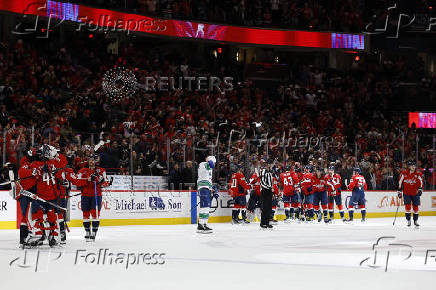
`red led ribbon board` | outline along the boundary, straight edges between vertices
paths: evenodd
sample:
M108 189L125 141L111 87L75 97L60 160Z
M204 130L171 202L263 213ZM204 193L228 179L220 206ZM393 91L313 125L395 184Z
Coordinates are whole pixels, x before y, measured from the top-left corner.
M139 15L89 7L72 3L65 3L54 1L34 1L24 0L18 1L0 0L0 10L23 14L28 14L49 17L82 23L85 29L85 22L90 27L112 28L117 27L121 29L158 35L183 38L211 40L223 42L229 42L245 44L300 47L362 50L366 49L365 38L363 34L354 34L323 32L295 31L253 28L174 20L167 20Z
M410 112L409 115L409 127L410 129L414 123L416 127L417 128L428 128L432 129L436 128L436 113L420 112Z

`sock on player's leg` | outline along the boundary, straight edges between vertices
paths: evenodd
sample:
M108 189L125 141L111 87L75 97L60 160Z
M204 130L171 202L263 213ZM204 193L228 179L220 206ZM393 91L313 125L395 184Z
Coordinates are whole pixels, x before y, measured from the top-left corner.
M410 212L406 212L405 215L407 221L409 221L411 218L411 213Z
M100 223L98 219L97 220L93 220L92 223L92 234L91 238L95 239L95 237L97 233L99 226Z
M289 219L290 217L290 209L289 208L285 208L285 213L286 219Z
M361 210L362 220L364 220L366 219L366 209L363 209Z
M83 220L83 224L85 231L85 239L89 239L91 235L91 233L90 229L91 223L89 219L85 219Z
M353 220L354 218L354 210L350 210L349 213L349 220Z
M238 218L238 209L233 209L232 212L232 218L233 220L237 220Z
M343 210L339 212L340 214L341 219L343 220L344 218L344 211Z
M20 226L20 244L24 244L28 235L28 227L26 223L21 223Z

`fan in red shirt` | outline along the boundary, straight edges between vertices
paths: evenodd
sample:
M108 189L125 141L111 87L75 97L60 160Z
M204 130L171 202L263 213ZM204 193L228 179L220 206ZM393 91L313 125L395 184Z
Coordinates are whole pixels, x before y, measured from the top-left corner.
M421 173L417 172L415 162L409 160L408 165L409 169L401 174L399 181L398 197L401 198L404 196L405 214L407 222L407 226L411 227L411 210L413 204L413 219L415 227L419 227L418 221L419 213L420 197L422 194L423 181ZM401 189L403 192L402 194Z
M289 166L286 171L280 174L280 183L283 190L283 200L285 212L285 222L288 222L292 219L294 219L294 212L298 205L298 196L295 191L299 181L296 173L290 170Z
M334 203L338 207L341 219L344 221L344 211L342 203L341 190L341 176L335 172L335 168L332 164L328 169L328 174L324 177L327 183L328 195L328 201L329 217L332 221L334 218Z
M58 192L55 177L56 173L61 166L64 165L59 159L57 150L52 146L44 144L40 149L41 155L37 154L37 160L33 161L29 166L36 181L36 194L42 200L33 200L31 206L32 220L34 224L32 231L27 240L27 244L31 246L36 246L45 239L44 232L48 230L48 242L50 246L54 246L60 242L59 237L59 233L57 209L52 205L43 201L45 201L57 204ZM48 226L44 226L47 222Z
M249 223L247 219L246 210L247 203L246 198L246 191L250 189L250 186L246 182L245 177L242 172L242 166L237 164L237 172L233 173L230 180L229 185L229 194L233 197L234 203L234 207L232 211L232 224L238 224L241 222L239 219L239 213L241 210L242 222Z
M86 241L94 241L99 227L100 222L99 220L102 201L102 188L108 186L109 184L106 177L106 173L104 169L96 166L96 159L94 156L90 156L88 160L88 167L82 168L77 174L77 176L73 184L80 188L81 192L81 206L83 214L83 224L86 233L85 236ZM92 224L90 218L92 215ZM92 225L92 233L91 230L91 223Z

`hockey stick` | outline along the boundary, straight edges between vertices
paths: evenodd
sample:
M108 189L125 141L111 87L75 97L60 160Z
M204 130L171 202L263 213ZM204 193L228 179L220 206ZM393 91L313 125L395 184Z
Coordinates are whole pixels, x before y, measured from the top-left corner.
M400 201L397 206L395 215L393 223L393 227L394 226L396 221L399 209L400 205Z
M97 184L95 180L94 182L95 195L95 199L96 213L98 219L100 214L99 209L98 203L97 188Z
M51 202L41 198L36 195L31 193L31 192L24 190L20 192L21 195L26 196L39 201L44 202L56 208L66 211L68 209L58 206L60 205L55 204Z

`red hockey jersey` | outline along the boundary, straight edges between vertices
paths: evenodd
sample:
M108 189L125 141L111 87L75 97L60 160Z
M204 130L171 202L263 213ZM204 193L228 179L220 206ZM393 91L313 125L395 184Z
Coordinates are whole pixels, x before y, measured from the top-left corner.
M84 196L93 196L97 193L98 197L102 195L102 187L108 186L108 182L106 176L105 170L97 166L94 170L89 168L82 168L78 173L73 183L81 189L81 194ZM97 176L95 182L91 180L87 180L94 174Z
M251 187L246 183L245 176L241 173L237 172L232 174L229 184L229 194L233 197L246 195L246 190L247 190Z
M399 188L403 188L403 193L406 195L411 195L413 196L417 194L418 189L423 187L423 181L421 173L416 172L416 171L412 173L410 171L406 171L401 174L399 182Z
M329 174L325 175L324 179L325 179L327 184L327 188L329 195L333 195L334 196L339 194L340 193L338 189L340 189L341 185L341 177L340 175L335 173L336 174L331 175Z
M52 160L47 161L33 161L30 165L36 178L36 194L41 198L47 200L54 200L58 198L58 191L55 178L56 162ZM44 165L47 165L48 169L48 172L43 172Z
M356 189L357 190L367 190L367 184L365 179L362 175L358 174L353 176L349 186L349 189L352 191Z
M253 174L250 179L250 183L252 187L255 192L256 195L260 196L261 194L260 178L259 177L257 174L258 173L253 173Z
M288 172L281 173L280 176L280 181L281 185L283 188L283 194L287 196L293 195L295 191L295 185L297 185L299 181L298 177L296 173L291 171L286 171Z
M313 193L313 189L312 187L313 183L313 179L314 177L312 173L307 172L302 174L302 179L300 179L300 183L302 192L306 195ZM309 189L312 189L312 192L309 192Z
M323 177L319 178L315 175L313 177L312 189L313 187L313 192L322 192L327 190L327 184L324 178Z

